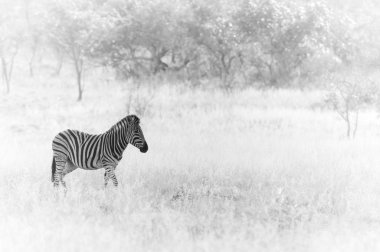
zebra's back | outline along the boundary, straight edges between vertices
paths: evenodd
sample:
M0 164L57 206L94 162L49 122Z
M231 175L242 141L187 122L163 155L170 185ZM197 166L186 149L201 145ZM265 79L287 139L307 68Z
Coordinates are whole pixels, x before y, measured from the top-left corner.
M53 140L52 146L53 150L55 156L59 156L64 157L68 159L75 165L81 168L86 169L96 169L101 168L100 162L102 157L103 153L102 145L103 139L102 135L93 135L85 133L80 131L68 129L59 133Z

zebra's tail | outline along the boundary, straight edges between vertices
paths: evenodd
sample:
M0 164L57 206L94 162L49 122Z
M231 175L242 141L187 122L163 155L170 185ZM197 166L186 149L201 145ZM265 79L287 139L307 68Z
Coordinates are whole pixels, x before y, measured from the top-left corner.
M51 181L54 182L54 177L56 170L56 165L55 158L53 155L52 165L51 170L52 168L52 172Z

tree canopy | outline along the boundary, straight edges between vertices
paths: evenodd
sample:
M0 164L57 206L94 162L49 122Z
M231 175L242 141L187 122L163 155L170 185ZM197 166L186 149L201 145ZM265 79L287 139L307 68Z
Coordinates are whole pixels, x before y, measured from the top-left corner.
M19 9L24 9L25 28L30 39L25 40L31 51L30 71L33 76L32 66L36 49L40 43L58 53L61 63L63 58L70 59L75 70L80 100L83 89L82 79L85 66L106 66L114 68L120 78L139 78L146 76L167 74L182 79L198 82L206 79L216 79L226 87L253 85L264 87L286 87L315 77L326 72L333 71L339 66L355 64L354 59L365 59L372 55L377 39L368 32L372 26L361 19L357 20L354 12L342 12L329 3L323 2L272 0L241 0L237 1L215 0L208 1L194 0L176 0L172 1L156 0L72 0L68 1L18 1ZM1 33L0 48L11 45L15 48L13 41L26 43L21 39L14 39L10 29ZM0 20L0 28L5 27L2 20L11 20L5 13ZM13 52L7 49L2 51Z

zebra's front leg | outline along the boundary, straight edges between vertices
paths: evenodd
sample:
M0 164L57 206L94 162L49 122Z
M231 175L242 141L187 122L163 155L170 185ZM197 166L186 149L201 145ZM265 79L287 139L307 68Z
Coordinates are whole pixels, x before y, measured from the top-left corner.
M111 166L107 166L106 168L105 166L105 172L104 177L105 183L105 187L107 186L109 179L111 179L115 187L119 186L118 185L118 183L115 173L115 167Z

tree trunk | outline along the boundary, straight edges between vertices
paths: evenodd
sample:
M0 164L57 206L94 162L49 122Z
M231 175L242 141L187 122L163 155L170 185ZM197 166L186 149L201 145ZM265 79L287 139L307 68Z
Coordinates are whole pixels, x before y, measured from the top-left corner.
M32 55L29 61L29 72L31 77L35 76L34 75L34 63L37 55L37 51L39 47L40 40L38 36L38 34L34 34L32 38L33 39L32 50Z
M350 138L351 132L351 127L350 112L348 105L348 103L346 103L345 112L345 116L347 127L347 137Z
M355 123L353 131L353 138L355 138L358 127L358 120L359 110L357 110L355 114Z
M64 59L63 52L59 49L57 49L57 56L56 54L57 58L57 64L55 69L54 76L59 76L63 65L63 57Z
M152 50L151 52L152 56L151 60L152 68L152 73L155 74L156 74L162 71L166 71L168 69L168 65L164 62L162 60L163 57L167 54L169 50L165 48L162 48L158 50L155 46L152 46Z
M80 52L80 48L76 48L75 45L72 45L71 50L72 54L71 55L74 65L76 74L76 80L78 91L78 96L77 100L78 102L82 100L83 88L82 78L83 70L83 66L84 62L83 57Z
M78 71L76 71L77 79L78 95L77 102L78 100L78 102L82 100L83 89L82 86L82 73Z
M347 138L350 138L350 134L351 130L350 121L346 121L347 128L346 133Z
M7 94L10 93L10 84L13 71L14 59L17 53L17 50L15 53L11 55L11 57L9 61L9 66L8 64L5 58L6 57L1 56L2 70L2 76L4 81L6 85L6 92Z
M34 30L30 20L30 5L31 1L25 0L23 0L24 4L25 18L27 22L27 26L31 37L33 41L32 42L32 55L28 63L29 67L29 73L32 78L34 75L34 63L36 52L38 46L39 40L38 35L35 33L33 33L37 31L35 30Z
M37 44L34 44L32 50L32 55L28 63L29 65L29 73L32 78L34 75L34 62L36 54L37 46ZM37 43L36 41L35 43Z
M351 123L348 112L347 114L346 119L346 128L347 126L346 130L346 134L347 138L350 138L351 132Z
M63 57L60 57L57 63L57 64L54 75L57 76L59 76L63 65Z

